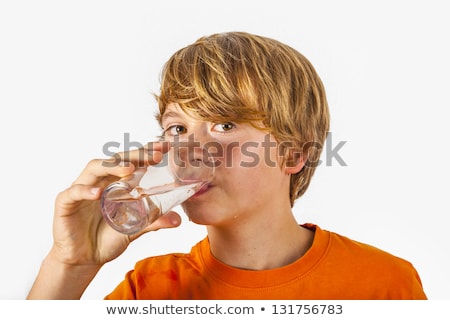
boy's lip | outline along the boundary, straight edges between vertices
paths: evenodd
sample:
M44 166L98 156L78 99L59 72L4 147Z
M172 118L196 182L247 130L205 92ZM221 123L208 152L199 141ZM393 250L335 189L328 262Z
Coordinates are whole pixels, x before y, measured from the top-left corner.
M196 197L201 195L208 191L212 186L208 183L206 183L192 196L195 197Z

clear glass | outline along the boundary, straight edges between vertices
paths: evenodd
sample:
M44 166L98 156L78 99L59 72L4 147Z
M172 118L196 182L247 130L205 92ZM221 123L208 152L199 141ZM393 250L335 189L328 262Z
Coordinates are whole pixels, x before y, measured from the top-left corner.
M198 192L204 189L212 179L214 174L214 160L206 149L200 147L198 142L188 141L172 142L168 152L164 153L162 161L156 165L136 169L134 173L106 187L101 198L101 208L104 219L108 222L111 227L120 232L129 235L134 234L142 230L160 216L185 201Z

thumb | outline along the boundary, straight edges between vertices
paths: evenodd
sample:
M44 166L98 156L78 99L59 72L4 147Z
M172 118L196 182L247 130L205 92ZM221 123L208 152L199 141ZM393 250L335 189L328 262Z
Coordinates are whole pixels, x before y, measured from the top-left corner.
M179 214L177 212L173 211L169 211L169 212L161 216L151 224L149 226L149 231L155 231L159 229L168 228L178 227L181 223L181 218Z
M148 232L152 231L156 231L160 229L171 228L178 227L181 223L182 220L180 216L177 212L173 211L170 211L165 214L161 216L156 220L140 232L129 237L130 241L133 241L138 238L142 235Z

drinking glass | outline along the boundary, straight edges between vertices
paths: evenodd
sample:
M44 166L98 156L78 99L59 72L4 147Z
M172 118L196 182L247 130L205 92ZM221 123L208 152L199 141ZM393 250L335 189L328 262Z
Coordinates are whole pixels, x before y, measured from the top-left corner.
M131 174L107 186L104 191L101 198L101 209L104 218L112 228L122 233L130 235L139 232L158 218L191 197L198 192L207 188L214 175L214 160L205 148L200 147L200 143L192 141L171 142L169 150L164 153L160 163L146 167L139 167Z

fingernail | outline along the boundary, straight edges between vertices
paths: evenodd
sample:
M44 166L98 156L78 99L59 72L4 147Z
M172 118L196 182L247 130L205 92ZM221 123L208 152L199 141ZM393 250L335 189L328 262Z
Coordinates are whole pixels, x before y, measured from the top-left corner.
M98 195L100 188L98 187L93 187L95 188L91 188L90 192L92 193L90 194L97 195Z
M177 225L179 222L179 220L177 216L178 215L172 214L170 218L170 220L173 225Z
M117 165L123 167L128 167L130 166L130 162L126 161L122 161Z

